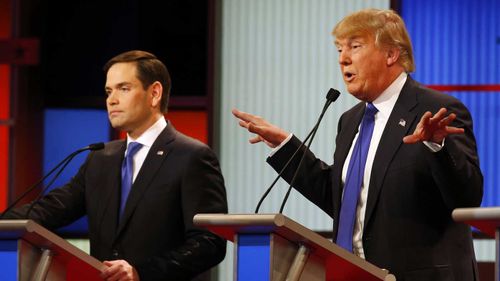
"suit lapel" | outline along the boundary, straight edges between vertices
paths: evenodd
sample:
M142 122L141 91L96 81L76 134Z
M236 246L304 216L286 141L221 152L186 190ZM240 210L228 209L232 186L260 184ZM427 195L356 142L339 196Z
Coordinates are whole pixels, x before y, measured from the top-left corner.
M112 147L109 156L109 161L106 161L105 166L108 169L109 179L103 183L103 195L98 207L97 216L100 220L100 229L106 229L102 232L110 233L114 233L118 224L118 210L120 194L121 176L121 164L123 160L126 147L126 141L120 141L116 147Z
M175 130L171 124L168 125L157 138L150 149L138 174L136 179L133 184L124 210L123 216L120 220L115 238L118 237L130 218L138 204L162 165L163 162L169 154L173 147L170 143L175 139Z
M394 156L402 144L403 137L410 133L410 130L416 121L416 114L410 111L417 105L417 92L414 81L409 76L393 109L385 127L374 158L374 164L372 168L367 203L364 223L365 228L371 217L378 200L382 185L384 179L388 168Z

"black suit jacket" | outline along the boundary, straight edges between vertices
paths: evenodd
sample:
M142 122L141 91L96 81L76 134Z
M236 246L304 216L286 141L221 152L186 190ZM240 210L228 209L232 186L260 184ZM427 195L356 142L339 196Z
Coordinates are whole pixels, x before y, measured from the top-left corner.
M227 213L227 203L223 179L216 156L207 146L178 132L169 124L156 140L151 148L131 189L122 218L118 220L121 178L121 165L126 147L125 140L108 142L103 150L91 152L77 174L66 186L52 191L41 200L30 213L30 218L47 227L53 229L66 225L83 216L88 215L89 232L91 255L101 260L125 259L137 269L141 280L187 280L217 264L224 258L226 245L224 240L206 230L193 226L193 216L198 213ZM24 215L25 207L10 212L6 218L18 218Z
M459 207L479 206L482 199L483 180L479 165L470 114L463 104L453 97L422 87L409 76L389 118L377 149L371 173L363 232L363 246L366 260L395 274L398 281L429 280L458 280L469 281L478 279L477 270L472 243L470 227L454 222L451 217L452 210ZM361 102L343 114L339 122L333 166L327 165L308 151L294 187L333 218L333 241L336 241L343 186L341 180L343 166L365 110L365 103ZM443 106L458 116L452 125L466 129L465 133L447 136L442 151L433 154L423 143L403 144L403 137L413 132L422 115L427 111L437 112ZM298 138L294 138L267 161L279 171L301 143ZM298 162L297 158L286 172L285 179L290 180Z

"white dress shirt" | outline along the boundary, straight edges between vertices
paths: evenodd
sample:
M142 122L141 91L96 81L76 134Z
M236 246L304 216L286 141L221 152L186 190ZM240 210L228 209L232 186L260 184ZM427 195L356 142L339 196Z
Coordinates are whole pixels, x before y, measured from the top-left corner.
M127 133L127 149L130 142L137 142L143 145L136 153L133 158L133 178L132 182L134 182L141 168L150 149L157 138L167 125L166 119L162 117L149 128L140 136L136 139L131 138ZM126 156L126 150L125 153Z
M365 168L360 194L357 205L356 216L353 235L353 253L363 258L364 258L364 254L362 240L364 222L371 172L376 151L378 147L381 137L391 113L402 89L407 79L407 74L403 71L383 93L371 103L379 110L375 115L375 121L373 134L370 143ZM359 133L357 133L353 141L348 155L343 166L342 177L342 182L344 185L351 156L351 155Z

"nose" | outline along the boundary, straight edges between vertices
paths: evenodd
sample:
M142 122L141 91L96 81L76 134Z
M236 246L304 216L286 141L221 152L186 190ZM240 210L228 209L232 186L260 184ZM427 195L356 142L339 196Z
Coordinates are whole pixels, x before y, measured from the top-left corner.
M348 51L344 50L343 50L339 52L339 64L344 66L350 64L351 62L350 55Z
M106 100L107 105L114 105L118 104L118 99L116 98L115 91L112 91L108 93Z

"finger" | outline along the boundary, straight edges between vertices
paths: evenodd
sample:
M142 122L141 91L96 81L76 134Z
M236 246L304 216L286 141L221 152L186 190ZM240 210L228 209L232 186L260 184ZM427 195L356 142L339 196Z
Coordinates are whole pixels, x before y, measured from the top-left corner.
M127 273L124 270L123 264L118 261L105 261L104 264L110 266L101 274L101 278L107 281L115 281L119 279L120 279L124 272Z
M109 277L107 281L116 281L126 279L128 275L127 268L122 264L121 264L118 271L110 277Z
M247 128L247 130L250 123L248 122L246 122L241 120L238 122L240 127Z
M116 280L118 281L126 281L133 280L127 275L122 276L120 279Z
M259 136L256 136L250 139L249 138L249 142L252 144L255 144L261 142L262 140L263 139Z
M463 128L459 128L455 127L447 126L446 129L447 134L463 134L465 132Z
M232 112L234 116L242 120L247 122L251 122L255 120L256 118L256 116L252 114L237 110L238 109L233 109Z
M426 124L428 124L429 120L432 116L432 113L429 111L428 111L423 114L419 123L423 125Z
M445 119L446 112L447 112L446 108L442 108L433 116L432 117L429 122L431 123L435 123L441 121L444 117Z
M106 281L114 281L123 280L127 280L127 272L125 271L120 271L116 273L113 276L109 277Z
M100 277L105 280L109 280L114 274L116 274L117 271L115 267L111 268L109 268L100 274Z
M265 134L265 130L263 126L259 126L253 123L248 123L248 124L247 128L249 132L254 133L258 135L263 135L264 132Z
M421 139L418 136L414 135L408 135L403 138L403 142L406 144L413 144L419 141Z
M451 114L444 118L439 122L439 126L441 127L445 127L452 123L456 118L456 114L452 113Z

